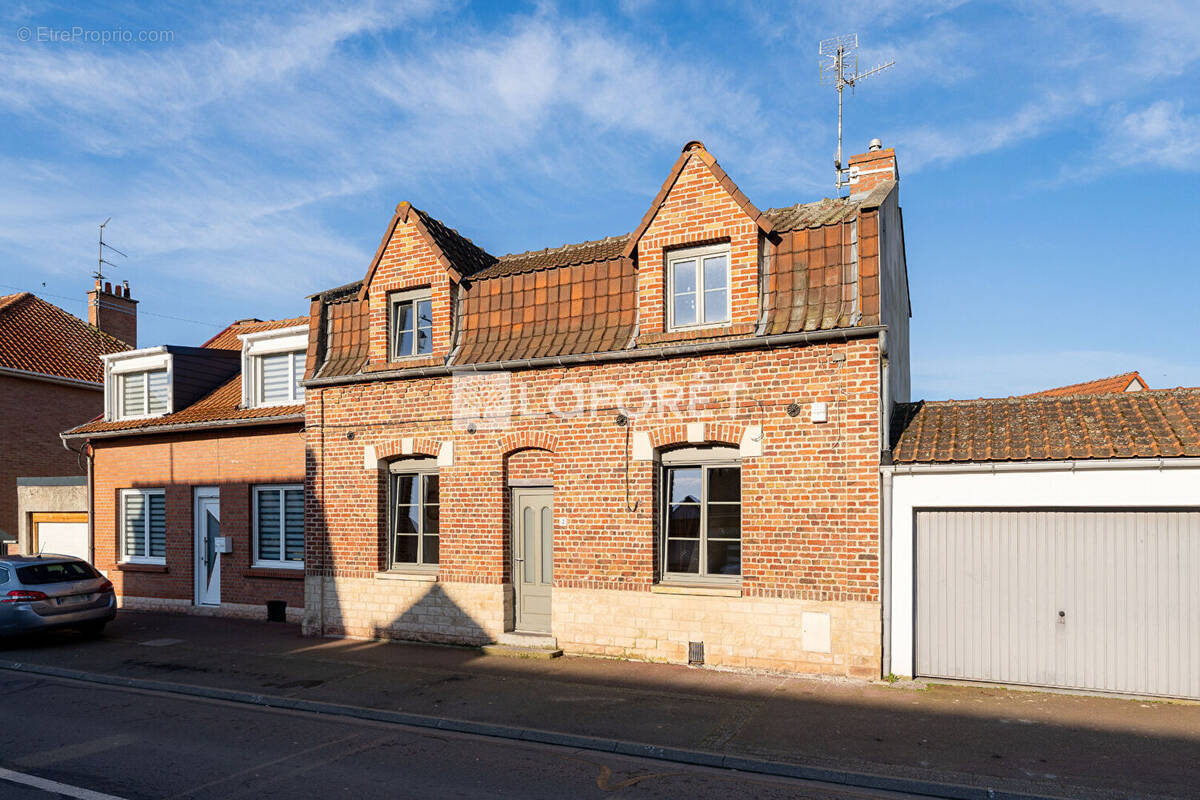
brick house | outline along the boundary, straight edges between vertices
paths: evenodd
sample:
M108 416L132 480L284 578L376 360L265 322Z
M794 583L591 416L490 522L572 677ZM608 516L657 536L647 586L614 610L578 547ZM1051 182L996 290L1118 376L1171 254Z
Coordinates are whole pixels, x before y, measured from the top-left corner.
M302 615L304 564L304 398L302 385L308 319L302 318L271 321L245 320L234 323L200 347L159 346L117 353L104 357L104 417L63 433L63 440L91 455L95 565L113 581L122 607L262 618L266 601L283 600L293 621Z
M136 344L136 302L129 297L128 285L115 287L98 282L88 296L89 318L87 322L28 292L0 296L0 552L23 530L29 528L29 520L19 519L17 479L81 476L85 470L79 454L64 449L58 433L95 417L103 408L101 356L129 349ZM72 510L82 521L78 525L86 525L86 507Z
M700 142L686 144L638 227L622 236L497 258L408 202L398 206L363 280L312 296L305 403L307 470L306 633L468 643L523 642L589 654L870 677L881 666L880 468L893 403L908 401L908 290L895 153L877 147L850 160L857 176L850 198L759 211Z

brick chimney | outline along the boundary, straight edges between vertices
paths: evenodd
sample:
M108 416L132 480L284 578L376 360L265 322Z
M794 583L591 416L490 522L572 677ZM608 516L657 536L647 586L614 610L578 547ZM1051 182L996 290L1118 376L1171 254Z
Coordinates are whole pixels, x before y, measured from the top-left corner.
M89 324L135 348L137 344L137 301L131 299L128 281L114 287L113 283L97 279L93 290L88 292L88 320Z
M879 139L872 139L867 152L850 157L848 164L850 172L850 189L853 194L864 194L870 191L883 180L899 180L898 170L894 148L883 149Z

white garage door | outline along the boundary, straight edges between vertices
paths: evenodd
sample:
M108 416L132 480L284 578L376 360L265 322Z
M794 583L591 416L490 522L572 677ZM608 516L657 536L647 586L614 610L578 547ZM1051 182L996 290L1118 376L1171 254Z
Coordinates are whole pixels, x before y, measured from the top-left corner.
M37 545L40 552L74 556L88 560L88 527L86 522L40 522L37 526Z
M1200 698L1200 510L1075 511L971 510L917 512L916 672L926 676Z

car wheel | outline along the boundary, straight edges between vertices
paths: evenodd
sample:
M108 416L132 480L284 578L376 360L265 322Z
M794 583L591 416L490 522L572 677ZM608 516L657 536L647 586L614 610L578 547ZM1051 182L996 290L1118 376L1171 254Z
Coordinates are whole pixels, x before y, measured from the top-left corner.
M100 621L98 622L92 622L84 624L79 627L85 637L90 638L100 637L108 621Z

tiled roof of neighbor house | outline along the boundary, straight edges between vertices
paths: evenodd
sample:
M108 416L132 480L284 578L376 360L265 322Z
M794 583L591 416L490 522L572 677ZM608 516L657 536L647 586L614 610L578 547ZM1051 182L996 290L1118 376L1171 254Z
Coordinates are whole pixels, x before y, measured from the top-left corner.
M936 463L1104 459L1148 457L1200 457L1200 387L1105 394L927 402L898 405L893 421L892 456L895 463Z
M364 294L397 223L415 216L417 228L461 282L456 299L456 344L452 364L463 365L620 350L634 345L637 318L636 241L691 155L701 157L723 187L770 238L773 253L764 271L764 324L759 333L769 335L878 324L879 320L878 224L873 215L861 218L861 212L878 208L897 185L890 180L861 195L759 212L700 144L690 141L638 229L629 234L494 257L434 217L408 203L399 204L364 280L312 296L324 330L312 330L308 377L326 378L359 374L368 359L368 316ZM858 233L861 268L856 276L848 265L851 249L847 222L862 218Z
M130 349L128 345L90 325L66 311L27 292L0 296L0 367L81 381L100 383L104 379L100 356Z
M1044 390L1024 395L1024 397L1055 396L1060 396L1086 394L1103 394L1119 392L1145 390L1150 388L1137 371L1133 371L1114 376L1076 384ZM1137 384L1137 388L1131 388L1132 384Z
M252 422L271 418L303 419L304 404L258 408L244 408L242 404L241 372L213 387L212 391L186 407L161 417L107 422L101 419L84 424L66 432L72 436L118 433L122 431L136 431L142 433L168 432L179 426L209 423L235 423L239 421ZM308 317L271 321L241 320L232 324L205 343L202 349L215 350L240 350L239 335L308 324Z
M762 214L771 221L775 231L779 233L807 228L815 228L853 220L861 210L878 207L895 186L897 181L884 181L864 195L838 199L826 198L822 200L788 207L769 209Z

